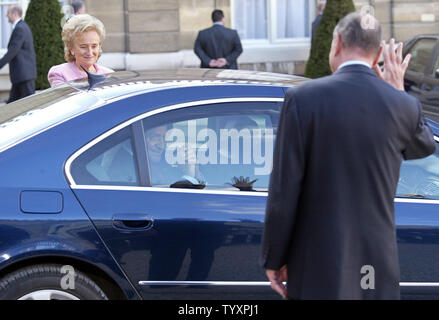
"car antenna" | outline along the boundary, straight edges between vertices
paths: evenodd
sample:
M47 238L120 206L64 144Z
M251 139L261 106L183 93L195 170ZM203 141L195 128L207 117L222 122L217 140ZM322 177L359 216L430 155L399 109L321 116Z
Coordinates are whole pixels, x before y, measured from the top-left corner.
M81 67L87 74L89 86L88 90L91 90L95 85L100 83L106 80L107 79L105 75L101 75L92 73L88 71L85 67L81 65Z

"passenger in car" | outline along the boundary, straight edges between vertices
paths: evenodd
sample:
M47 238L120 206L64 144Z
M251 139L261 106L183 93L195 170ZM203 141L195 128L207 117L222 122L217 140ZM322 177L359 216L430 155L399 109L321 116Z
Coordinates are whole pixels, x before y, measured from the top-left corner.
M147 130L146 135L146 139L149 162L149 167L151 178L151 182L152 186L157 185L164 186L170 186L180 181L190 181L186 186L195 185L201 185L202 176L197 167L195 160L194 150L185 146L180 146L180 148L185 148L186 155L185 164L176 163L172 163L166 159L166 142L165 138L166 134L171 128L166 125L163 125Z

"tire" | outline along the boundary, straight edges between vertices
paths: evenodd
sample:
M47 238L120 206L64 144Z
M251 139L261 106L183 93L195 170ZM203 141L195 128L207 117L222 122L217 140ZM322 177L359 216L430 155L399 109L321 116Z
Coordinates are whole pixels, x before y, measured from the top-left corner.
M0 300L108 300L106 295L97 284L83 273L77 270L71 269L74 273L63 270L63 266L54 264L42 264L27 267L20 269L9 274L0 279ZM66 282L66 277L69 277L75 281Z

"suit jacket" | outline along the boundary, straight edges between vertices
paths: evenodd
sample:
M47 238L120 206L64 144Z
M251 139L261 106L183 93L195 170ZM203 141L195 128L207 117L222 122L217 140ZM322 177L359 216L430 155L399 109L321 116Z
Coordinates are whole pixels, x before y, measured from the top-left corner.
M34 79L37 77L36 58L32 33L27 23L22 20L17 23L17 24L13 30L8 45L8 51L0 60L0 69L6 64L9 63L9 71L11 82L14 84Z
M196 39L194 46L194 51L201 61L201 68L209 68L209 63L211 59L225 58L227 61L227 65L222 68L229 69L238 69L237 60L238 56L242 53L242 45L237 31L225 27L221 25L215 24L210 28L200 31Z
M318 25L319 26L322 16L322 14L319 14L312 23L312 28L311 43L312 45L312 42L315 37L315 33L317 29Z
M87 74L83 71L79 70L74 62L70 62L51 67L48 73L48 80L51 86L52 87L63 83L69 81L83 78L87 78ZM104 74L114 72L112 69L96 64L94 66L96 70L96 74Z
M404 92L395 89L377 77L371 69L360 65L353 65L342 68L331 76L314 80L289 90L282 108L276 143L267 203L262 252L262 263L265 268L277 270L286 263L288 272L288 294L291 298L306 299L398 299L400 278L394 215L394 199L402 160L424 157L434 152L436 147L431 130L422 115L419 102ZM374 289L364 286L374 277Z

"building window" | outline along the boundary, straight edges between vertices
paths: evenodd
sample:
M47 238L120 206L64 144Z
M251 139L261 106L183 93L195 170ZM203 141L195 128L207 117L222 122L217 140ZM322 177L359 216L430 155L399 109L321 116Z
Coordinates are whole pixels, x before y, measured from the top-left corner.
M304 0L232 0L232 25L238 32L242 40L248 43L252 42L257 43L271 43L290 42L300 40L308 40L310 37L312 20L315 15L315 5L314 1Z

